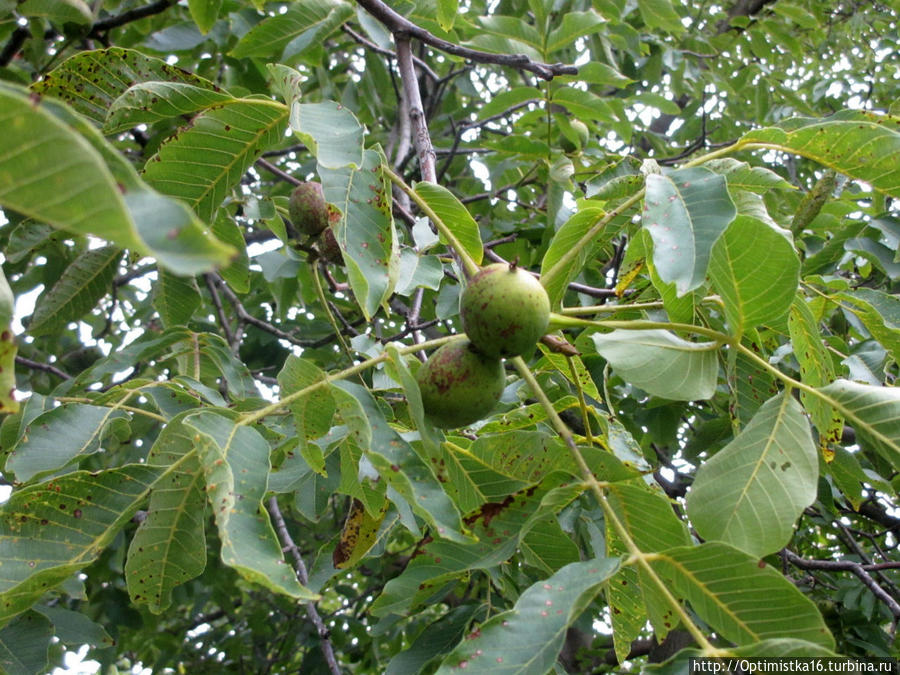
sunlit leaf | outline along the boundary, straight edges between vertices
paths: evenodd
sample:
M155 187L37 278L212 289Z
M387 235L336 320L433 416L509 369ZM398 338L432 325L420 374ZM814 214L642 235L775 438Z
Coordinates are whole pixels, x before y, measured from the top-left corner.
M688 514L698 533L706 540L723 541L760 558L776 551L787 544L793 534L795 524L802 512L815 499L818 480L818 457L803 410L791 396L782 394L770 399L758 410L749 423L732 442L702 463L698 470L687 499Z
M674 400L700 400L710 398L715 392L718 370L718 362L715 343L691 343L664 330L649 330L637 331L618 329L609 333L595 334L591 336L598 353L608 361L616 373L628 382L654 395Z
M221 555L223 562L249 580L262 585L274 592L305 600L313 600L319 597L300 584L292 567L285 561L282 549L262 501L265 494L269 465L269 445L254 429L237 425L231 420L209 410L188 415L184 423L200 435L197 450L207 486L207 494L214 515L222 546Z
M736 209L728 192L725 178L705 168L678 169L664 175L652 174L647 177L644 203L643 224L653 239L653 260L662 281L675 283L679 295L699 287L705 279L713 245L736 215Z
M163 469L144 465L127 465L119 468L96 472L76 472L17 490L0 509L0 557L4 562L0 576L0 624L27 609L45 593L94 561L145 500Z
M415 185L415 192L431 207L460 243L465 251L477 264L481 264L483 252L481 238L478 225L460 201L449 190L435 183L420 182Z
M734 220L713 246L709 268L710 279L722 298L732 332L737 335L743 334L745 328L754 328L761 324L770 324L780 319L788 312L799 282L800 261L787 233L756 219L741 215Z
M804 156L856 179L866 181L876 189L893 196L900 196L900 168L895 160L900 150L900 134L888 125L889 120L872 113L847 112L825 120L793 119L787 122L780 128L773 127L751 131L742 138L740 143L769 147Z
M769 639L786 638L804 640L830 649L834 647L834 640L814 603L778 571L767 565L760 565L759 559L723 543L709 542L701 545L671 549L654 557L652 564L656 571L667 579L675 593L688 601L695 612L713 629L726 639L739 645L748 645Z
M287 107L274 102L258 99L237 99L202 113L195 118L190 126L169 139L147 163L144 173L145 180L159 191L182 200L192 207L203 221L209 222L230 189L237 185L247 169L264 150L281 139L287 120Z
M128 419L128 414L120 409L75 403L65 403L38 416L32 423L7 460L6 470L13 472L19 481L27 481L37 475L63 467L75 458L98 451L108 424L117 419Z

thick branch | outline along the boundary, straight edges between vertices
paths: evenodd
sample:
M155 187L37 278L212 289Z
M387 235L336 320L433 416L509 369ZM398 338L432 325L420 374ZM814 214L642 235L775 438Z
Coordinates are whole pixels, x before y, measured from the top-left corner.
M424 109L412 59L412 53L409 39L405 36L397 35L396 40L397 58L403 86L404 96L408 106L408 112L412 127L413 139L420 165L420 169L423 180L434 183L436 179L435 154L431 141L425 118Z
M853 561L819 560L811 560L803 558L786 549L781 553L788 562L801 569L808 570L849 571L859 578L862 583L882 602L887 606L895 618L900 618L900 604L877 583L862 564Z
M548 80L560 75L577 75L578 70L575 66L562 64L547 64L533 61L524 54L495 54L466 48L439 38L411 22L379 0L357 0L359 4L389 29L397 37L403 35L413 37L434 48L475 62L507 66L534 73L543 79Z

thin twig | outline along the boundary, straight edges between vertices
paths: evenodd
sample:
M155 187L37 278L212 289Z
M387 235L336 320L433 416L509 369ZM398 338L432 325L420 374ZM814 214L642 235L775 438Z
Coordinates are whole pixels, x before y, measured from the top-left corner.
M255 164L278 177L294 185L298 185L302 182L293 176L285 172L273 164L261 158L256 160Z
M268 509L272 518L276 531L285 551L290 552L297 577L301 584L305 586L308 584L308 572L301 554L290 534L283 516L278 505L276 496L272 496L268 502ZM337 662L327 629L313 602L309 601L305 603L307 615L314 625L320 639L320 645L326 662L332 675L341 675L341 670Z
M72 376L56 367L52 365L34 361L25 357L17 355L14 360L18 364L34 370L38 370L52 374L64 380L69 380Z
M349 27L346 23L341 26L343 31L355 41L371 51L390 58L395 58L396 55L388 49L383 48L372 42ZM421 69L424 74L434 81L441 81L440 76L433 70L421 59L413 55L413 59L417 66Z
M560 63L554 64L547 64L534 61L524 54L497 54L470 49L439 38L405 18L379 0L357 0L359 4L389 29L397 37L402 35L411 36L434 48L476 62L506 66L534 73L543 79L548 80L560 75L578 75L577 67Z
M214 306L226 340L233 352L236 352L239 345L235 340L230 324L224 310L218 291L217 291L215 278L210 274L205 274L204 278Z
M137 20L160 13L177 3L177 0L156 0L156 2L124 12L120 14L103 19L94 23L87 37L99 38L104 32Z

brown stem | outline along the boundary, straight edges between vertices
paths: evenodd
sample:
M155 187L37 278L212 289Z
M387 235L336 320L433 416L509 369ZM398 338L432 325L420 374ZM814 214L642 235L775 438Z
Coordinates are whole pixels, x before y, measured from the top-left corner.
M301 554L290 534L283 516L278 505L276 496L272 496L268 502L268 509L283 549L291 554L295 571L298 579L305 587L308 583L308 572ZM320 645L327 664L332 675L341 675L341 670L337 663L329 636L329 632L317 610L315 604L310 601L305 604L306 613L314 625L320 638Z
M423 180L430 182L436 182L436 157L427 126L421 96L413 63L410 43L407 36L400 34L395 35L397 56L405 97L408 107L409 118L412 124L413 140L420 165L420 169Z
M396 37L402 35L413 37L434 48L475 62L507 66L534 73L543 79L548 80L560 75L577 75L578 70L575 66L562 64L547 64L533 61L524 54L496 54L470 49L439 38L408 20L379 0L358 0L358 4L365 9L388 28Z

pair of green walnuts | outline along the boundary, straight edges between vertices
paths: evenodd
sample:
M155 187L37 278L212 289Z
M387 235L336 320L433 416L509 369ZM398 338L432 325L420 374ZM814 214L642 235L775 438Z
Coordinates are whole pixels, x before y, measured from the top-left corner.
M343 257L330 222L329 211L323 192L321 184L316 182L300 182L292 191L289 200L288 212L292 225L301 233L315 238L316 247L322 259L327 262L343 266Z
M531 353L537 342L546 332L549 324L550 304L546 291L536 278L515 264L499 263L484 267L470 279L461 297L460 312L466 338L451 342L438 349L418 371L417 378L425 411L432 423L441 428L454 428L468 425L486 416L498 402L506 383L501 359ZM320 256L327 262L343 264L342 254L331 227L328 206L320 183L304 182L297 185L290 195L288 212L293 226L301 233L313 237Z
M499 263L485 266L469 280L460 300L460 314L466 338L451 342L439 348L416 373L425 412L434 425L443 428L454 428L468 425L488 415L497 403L505 387L505 376L501 358L530 354L537 342L548 331L550 304L546 291L536 278L515 264Z

